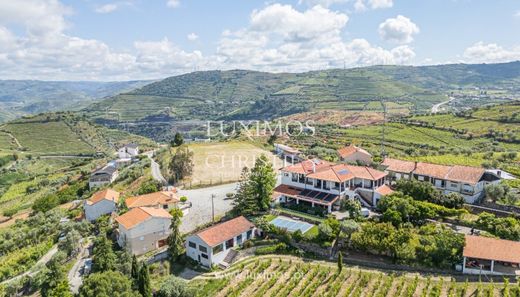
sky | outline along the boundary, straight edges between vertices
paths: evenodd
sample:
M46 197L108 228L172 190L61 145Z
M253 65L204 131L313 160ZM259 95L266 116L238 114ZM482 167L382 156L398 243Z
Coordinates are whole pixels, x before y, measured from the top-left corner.
M218 0L0 0L0 79L76 80L107 81L157 79L194 71L240 69L276 72L300 72L323 69L377 65L423 65L457 63L494 63L520 60L520 0L296 0L292 1Z

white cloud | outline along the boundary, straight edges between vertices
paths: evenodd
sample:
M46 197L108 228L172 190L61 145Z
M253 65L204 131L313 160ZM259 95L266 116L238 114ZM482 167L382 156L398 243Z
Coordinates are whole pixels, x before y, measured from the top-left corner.
M516 17L520 17L520 10L519 10L513 15Z
M235 32L225 31L217 49L218 63L228 68L251 68L268 71L302 71L338 67L343 67L344 63L349 66L356 66L380 64L409 63L415 55L410 47L399 47L393 50L386 50L380 47L372 46L366 39L356 39L346 43L342 37L342 32L348 21L348 15L330 10L320 6L316 6L302 12L296 10L289 5L274 4L252 13L249 26Z
M487 44L483 42L479 42L467 48L464 52L463 56L465 62L472 63L493 63L506 62L520 60L520 46L517 46L510 49L506 49L503 47L495 43L491 43Z
M408 18L401 15L399 15L395 18L389 18L379 25L379 33L382 39L388 41L402 44L409 43L413 41L413 35L418 34L420 30L419 31L419 27Z
M187 39L190 41L194 41L198 39L200 37L197 34L192 32L193 33L191 33L187 35Z
M299 0L298 3L301 4L305 3L310 6L320 5L324 7L329 7L333 5L338 4L349 2L351 0Z
M354 2L354 7L356 11L364 11L370 8L371 9L376 9L389 8L393 6L393 0L356 0L355 4Z
M112 12L118 9L118 4L116 3L108 3L110 4L106 4L98 7L94 10L98 13L104 14Z
M168 7L172 8L176 8L176 7L180 6L180 0L168 0L166 4Z

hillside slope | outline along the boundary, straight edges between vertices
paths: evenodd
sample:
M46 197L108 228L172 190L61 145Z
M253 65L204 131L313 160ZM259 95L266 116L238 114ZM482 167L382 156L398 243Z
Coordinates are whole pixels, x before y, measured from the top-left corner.
M92 103L94 100L114 95L140 87L148 83L147 81L109 82L83 82L63 81L59 82L47 81L19 80L0 80L0 122L5 122L16 118L20 116L50 111L69 110L78 110Z
M101 119L119 121L145 121L150 122L192 119L264 119L317 110L363 110L382 109L378 103L381 99L397 104L396 109L406 109L412 112L429 110L434 104L447 100L448 92L479 88L502 90L505 95L518 94L520 78L520 62L513 63L470 65L460 64L416 67L412 66L379 66L349 69L338 69L300 73L269 73L243 70L195 72L168 78L145 86L136 90L95 103L86 109L92 115Z

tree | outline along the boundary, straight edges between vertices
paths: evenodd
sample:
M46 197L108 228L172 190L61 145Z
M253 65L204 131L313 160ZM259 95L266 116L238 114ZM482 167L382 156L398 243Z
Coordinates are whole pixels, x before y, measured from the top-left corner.
M191 175L193 170L193 152L186 147L179 147L176 151L170 162L169 167L173 175L174 182L177 182Z
M112 249L112 243L105 235L101 235L96 238L94 245L93 262L93 266L92 268L93 272L103 272L115 269L116 263L116 256Z
M64 290L61 288L57 288L63 286L62 282L67 282L67 280L64 269L63 264L65 262L66 254L60 251L53 256L51 260L47 263L42 273L42 276L40 290L41 295L45 297L54 296L59 296L57 295L51 295ZM67 292L68 290L68 282L67 284Z
M188 287L185 281L179 278L172 275L170 275L166 278L165 278L161 284L159 289L156 294L157 297L190 297L194 295Z
M267 143L270 145L274 145L274 144L277 139L277 135L275 134L271 134L267 141Z
M176 133L172 142L171 141L171 146L173 147L177 147L181 146L184 142L184 140L182 134L178 132L176 132Z
M157 182L153 180L150 180L145 182L139 187L138 194L138 195L142 195L159 191L160 187Z
M83 284L80 288L79 293L79 297L97 297L101 296L120 297L142 297L138 292L132 290L131 280L119 272L111 271L107 271L105 272L91 274L84 280Z
M343 267L343 257L341 251L340 251L338 255L338 263L337 261L338 268L338 273L339 275L342 271Z
M79 252L80 248L80 244L81 236L77 230L73 229L71 229L65 236L63 240L59 241L58 245L59 249L64 251L67 255L67 256L71 256L75 255Z
M497 200L503 199L510 189L508 185L504 184L492 184L485 187L486 198L487 198L496 203Z
M243 169L241 179L235 200L235 211L241 214L251 214L260 211L265 211L269 209L272 195L276 182L276 175L271 164L265 154L262 154L255 162L254 166L250 171L245 168Z
M345 220L340 223L340 233L341 235L346 237L348 243L350 244L352 234L356 232L360 229L360 225L355 221L350 219L349 220Z
M50 290L48 294L46 295L49 297L71 297L75 296L70 292L70 287L67 278L63 278L57 285L57 286Z
M134 287L137 288L139 273L139 264L135 255L132 256L132 261L131 276L133 284Z
M184 243L182 235L180 231L181 219L183 215L182 211L178 208L174 208L169 212L172 216L171 222L170 226L171 232L167 239L168 245L168 250L171 261L177 260L180 255L184 252Z
M149 271L148 267L146 263L143 263L141 266L138 278L138 290L140 294L144 297L150 297L152 296L152 292L150 282Z

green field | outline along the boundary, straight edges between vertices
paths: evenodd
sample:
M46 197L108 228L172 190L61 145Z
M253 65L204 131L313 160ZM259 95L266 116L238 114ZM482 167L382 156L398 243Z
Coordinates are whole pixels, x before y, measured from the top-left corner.
M42 154L57 155L61 154L66 155L92 154L96 151L90 145L85 142L63 122L54 122L16 122L5 125L3 129L11 133L18 141L23 148L32 153ZM2 147L4 150L9 148Z
M209 273L202 278L193 280L189 283L196 291L198 296L244 296L251 297L274 296L278 297L295 296L318 296L322 297L335 296L350 296L354 297L363 296L387 297L400 296L410 297L415 296L518 296L520 292L516 284L507 285L502 284L456 282L446 277L427 277L406 273L401 275L389 274L375 270L368 270L347 266L339 273L335 264L331 263L312 261L302 261L299 257L273 256L249 259L235 264L222 275L218 273Z

